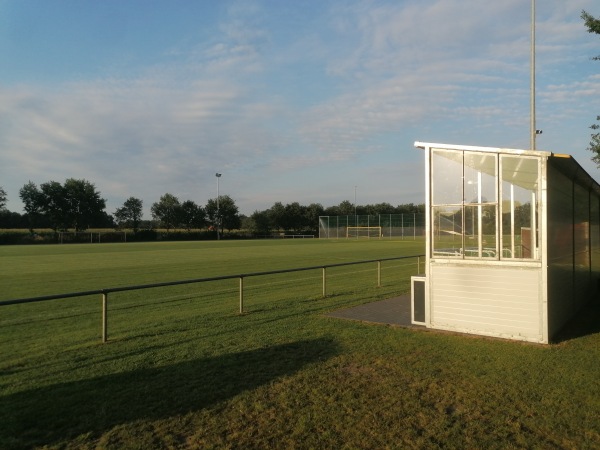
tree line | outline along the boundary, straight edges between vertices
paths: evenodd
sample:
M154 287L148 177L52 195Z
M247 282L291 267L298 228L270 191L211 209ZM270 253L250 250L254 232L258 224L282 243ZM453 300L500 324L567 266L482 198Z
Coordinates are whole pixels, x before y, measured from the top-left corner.
M0 187L0 228L27 228L33 233L35 229L49 228L57 232L66 230L83 231L92 228L132 229L136 234L140 229L164 228L168 233L174 230L204 230L221 232L243 229L251 235L267 235L280 231L298 234L318 234L318 216L398 214L424 213L424 205L407 204L392 206L389 202L369 205L356 205L346 200L335 206L324 207L319 203L303 205L297 202L285 204L277 202L266 210L256 211L249 216L241 214L234 200L227 194L211 199L203 207L192 200L181 201L174 194L166 193L150 206L152 220L145 220L143 216L143 200L135 197L130 197L111 214L106 212L106 201L92 182L84 179L69 178L63 183L49 181L38 186L30 181L20 189L19 196L24 206L24 214L7 211L6 206L7 197L5 190Z
M318 220L320 216L337 216L370 215L374 216L382 214L402 214L425 213L425 204L402 204L394 207L389 203L382 203L366 205L356 205L346 200L336 206L324 207L319 203L313 203L306 206L295 202L284 205L281 201L274 203L271 208L261 211L256 211L243 221L243 228L255 235L268 235L277 231L288 231L294 234L318 234Z

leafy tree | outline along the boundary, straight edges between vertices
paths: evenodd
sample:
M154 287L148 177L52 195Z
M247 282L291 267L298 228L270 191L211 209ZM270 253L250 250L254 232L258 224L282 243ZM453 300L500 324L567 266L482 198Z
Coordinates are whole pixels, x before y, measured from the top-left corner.
M600 132L597 131L600 129L600 124L594 124L589 127L595 132L591 134L591 138L588 149L590 151L595 155L591 159L596 163L599 168L600 166ZM600 116L597 116L596 120L600 123Z
M101 211L98 216L94 218L93 222L89 225L98 228L115 228L116 226L113 216L109 214L105 211Z
M326 207L322 215L327 216L335 216L339 215L339 209L337 205L332 206Z
M152 217L160 222L163 227L167 229L167 233L169 233L170 229L175 228L180 224L181 210L181 205L177 197L169 193L167 193L160 197L160 200L151 206L151 211Z
M5 207L7 200L7 195L5 190L0 186L0 211L5 209Z
M19 192L19 195L24 205L24 209L29 223L29 228L32 233L35 226L41 214L41 192L33 182L30 181L22 187Z
M588 149L590 151L595 155L591 158L600 168L600 132L598 132L600 126L597 122L589 127L594 131L591 135L591 140ZM581 17L584 21L584 23L590 33L600 34L600 19L596 18L585 11L582 11ZM600 60L600 56L591 58L595 60ZM596 120L600 123L600 116L597 116Z
M395 213L400 214L423 213L425 212L425 206L424 204L420 204L416 205L412 203L408 203L410 204L404 204L398 205L396 209L395 208Z
M20 197L24 204L24 208L29 218L31 229L37 215L43 215L49 222L51 227L55 230L73 228L77 231L85 230L95 223L104 223L107 217L104 213L106 201L101 198L94 185L88 181L70 178L62 185L54 180L42 184L39 189L30 181L20 189Z
M271 219L268 211L255 211L246 222L248 231L255 235L269 235L272 230L272 224Z
M395 212L395 208L389 203L384 202L382 203L375 204L373 205L369 205L368 209L370 214L374 215L385 214L392 214Z
M596 18L585 11L582 11L581 17L584 21L585 26L587 27L589 33L600 34L600 19ZM597 56L592 58L592 59L596 60L600 60L600 56Z
M285 206L280 202L275 202L272 206L268 211L268 215L269 215L272 226L277 230L285 230L286 224L287 223L285 218L286 216Z
M217 199L209 199L205 207L206 215L211 223L214 223L218 228L221 234L225 228L229 231L240 228L241 224L241 219L238 208L232 198L227 195L219 196L218 212L217 216Z
M219 206L220 213L221 219L221 233L225 228L229 231L234 229L238 229L241 225L241 218L239 214L239 210L234 201L231 197L226 195L220 197Z
M62 185L54 180L40 185L40 192L39 203L42 214L46 216L51 223L51 227L55 230L63 230L68 229L66 214L68 207L65 194Z
M143 200L133 197L129 197L124 203L122 207L117 209L114 214L115 215L115 219L119 227L128 227L133 229L134 233L138 231L143 212Z
M27 217L16 212L12 212L6 209L2 209L0 212L0 228L23 228L27 226Z
M187 200L181 204L181 223L189 232L193 228L202 228L205 224L205 219L206 215L204 209L191 200Z
M354 215L355 213L355 208L354 204L349 201L345 200L338 205L338 215ZM358 209L357 207L356 210Z
M106 206L106 201L100 197L100 193L96 191L95 186L87 180L70 178L66 180L63 186L63 200L55 199L51 200L55 203L65 204L67 208L63 211L64 217L64 224L69 228L74 228L77 232L88 228L94 223L98 223L104 221L106 216L102 214Z
M305 212L307 208L294 201L293 203L285 205L285 216L284 227L286 230L290 230L297 233L304 229L307 225L307 216Z
M309 204L305 211L307 225L307 229L316 234L318 233L318 229L319 217L323 215L325 210L321 204L317 203Z

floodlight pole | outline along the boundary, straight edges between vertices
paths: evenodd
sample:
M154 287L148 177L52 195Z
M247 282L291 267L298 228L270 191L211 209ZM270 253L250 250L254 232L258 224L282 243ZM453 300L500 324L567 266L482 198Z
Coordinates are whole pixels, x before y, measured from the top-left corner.
M535 0L531 0L531 53L530 57L531 61L530 85L531 83L530 92L530 150L536 150L536 136L537 132L536 127L535 98Z
M354 189L354 200L355 218L355 226L358 226L357 219L357 187L355 184Z
M217 240L220 240L220 215L219 196L220 198L219 191L219 180L222 174L220 173L216 173L217 183L217 213L216 217L217 227Z

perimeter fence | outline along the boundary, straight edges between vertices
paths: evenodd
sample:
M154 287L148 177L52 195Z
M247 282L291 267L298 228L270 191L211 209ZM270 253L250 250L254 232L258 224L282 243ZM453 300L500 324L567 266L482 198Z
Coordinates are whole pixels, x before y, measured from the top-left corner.
M350 238L355 239L362 237L372 239L376 238L399 239L414 239L425 236L425 213L408 213L406 214L355 215L335 216L319 216L319 238L332 239ZM348 227L352 229L363 228L367 231L372 230L377 227L381 228L375 233L366 232L363 234L354 232L349 234Z
M422 255L405 256L356 261L288 269L248 273L166 282L108 288L43 296L5 300L0 301L0 307L20 304L42 302L53 300L101 295L102 314L101 327L102 342L108 342L108 294L114 293L164 287L237 279L239 283L239 313L244 314L244 279L251 277L256 277L306 271L320 270L322 274L322 296L327 297L327 270L331 268L355 265L377 263L376 277L377 287L381 287L381 272L382 262L401 260L414 260L416 270L415 274L420 273Z

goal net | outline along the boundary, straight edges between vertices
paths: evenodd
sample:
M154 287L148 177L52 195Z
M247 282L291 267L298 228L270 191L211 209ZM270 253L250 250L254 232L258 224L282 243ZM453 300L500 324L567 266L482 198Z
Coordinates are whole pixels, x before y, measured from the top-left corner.
M346 229L346 238L376 238L378 239L382 237L382 227L378 226L348 226Z
M425 236L425 213L406 213L400 214L361 215L319 216L319 238L332 239L341 239L347 237L348 227L364 227L375 229L381 227L381 239L409 239L413 240ZM353 237L357 238L357 231L350 229L350 233ZM362 232L364 237L366 232Z

